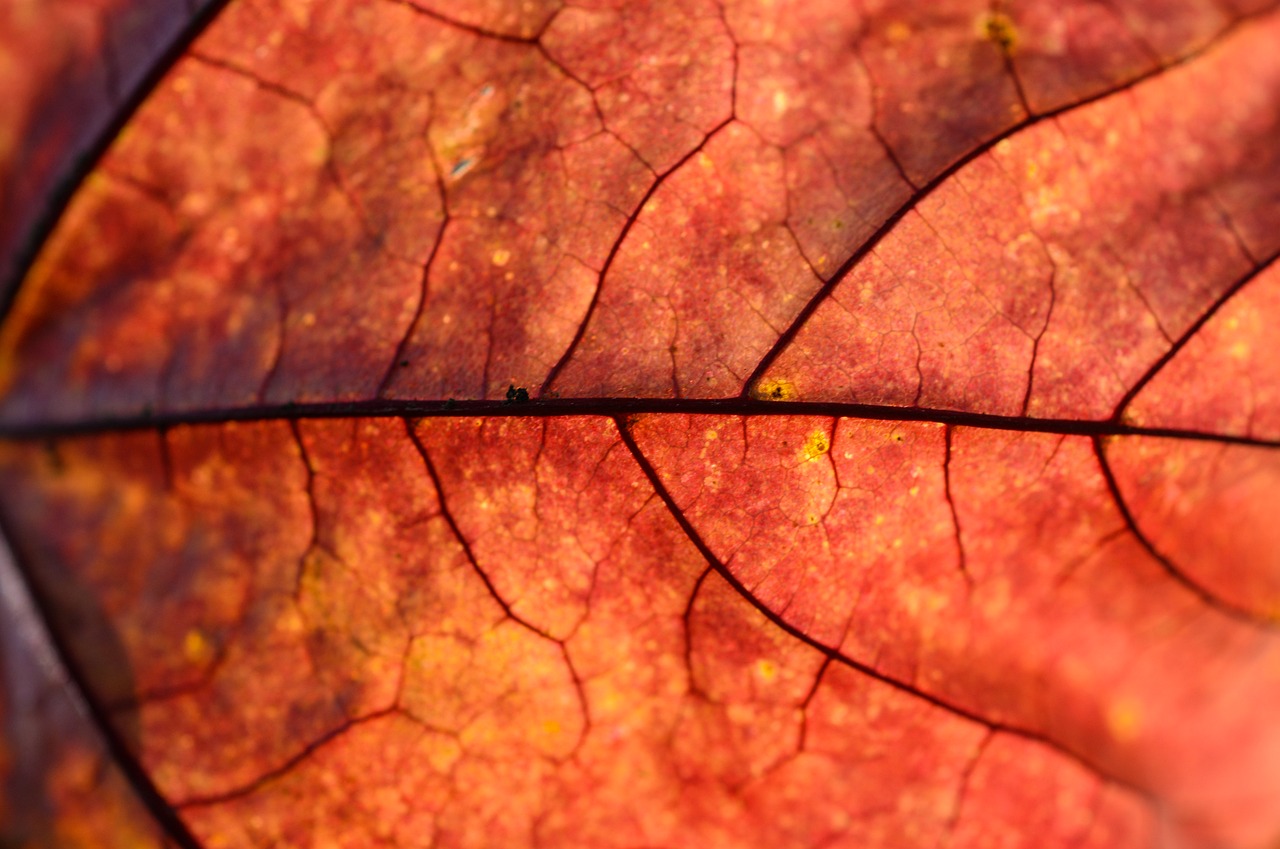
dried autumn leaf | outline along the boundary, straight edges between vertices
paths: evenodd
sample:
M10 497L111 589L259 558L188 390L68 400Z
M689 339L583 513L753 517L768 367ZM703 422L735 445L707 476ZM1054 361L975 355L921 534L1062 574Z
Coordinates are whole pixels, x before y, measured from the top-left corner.
M89 815L83 779L56 765L101 761L122 830L183 845L1274 846L1280 838L1280 554L1271 508L1280 485L1280 379L1268 328L1280 318L1280 16L1266 2L889 3L326 3L237 0L183 52L88 175L23 279L0 330L0 520L88 718L64 750L19 759L32 699L0 702L10 742L0 755L9 783L33 782L51 834L71 843ZM0 806L6 840L51 840ZM33 691L31 664L5 662L6 679ZM29 646L39 630L5 625L6 646Z

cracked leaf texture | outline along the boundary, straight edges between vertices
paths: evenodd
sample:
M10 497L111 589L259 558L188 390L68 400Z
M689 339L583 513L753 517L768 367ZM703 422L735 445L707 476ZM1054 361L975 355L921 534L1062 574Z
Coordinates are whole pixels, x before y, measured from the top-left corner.
M965 0L545 2L19 0L0 11L0 94L13 105L0 128L0 526L13 557L0 559L0 843L7 846L354 847L1132 847L1272 849L1280 845L1280 355L1280 11L1264 0Z

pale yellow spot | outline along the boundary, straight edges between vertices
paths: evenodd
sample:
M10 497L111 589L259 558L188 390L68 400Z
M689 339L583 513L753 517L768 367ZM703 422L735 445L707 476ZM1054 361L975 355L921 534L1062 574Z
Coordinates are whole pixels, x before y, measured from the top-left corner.
M995 619L1003 615L1010 605L1012 596L1012 590L1009 580L1000 578L991 578L984 582L984 591L978 605L985 618Z
M820 430L814 430L807 438L801 453L803 461L810 461L815 460L825 454L830 450L830 441L826 433Z
M195 217L202 216L211 210L213 205L213 200L211 196L200 192L192 192L187 194L182 198L179 208L182 212Z
M290 610L282 613L275 623L279 632L289 634L298 634L306 631L306 624L296 610Z
M172 87L175 92L179 94L184 94L192 88L192 83L189 77L181 76L175 79L172 84Z
M875 525L879 526L884 524L886 518L881 514L877 514L873 520Z
M329 160L331 155L330 146L327 138L322 137L316 139L309 145L305 148L304 161L313 168L317 168L326 164Z
M1018 39L1018 33L1014 22L1008 15L998 12L991 12L979 16L977 20L978 36L995 44L1005 55L1012 55L1016 50Z
M542 726L543 732L549 736L553 736L558 735L563 730L560 722L554 719L544 720Z
M494 251L491 258L493 264L498 267L503 267L507 265L511 258L511 252L503 248L499 248Z
M908 491L910 496L917 496L920 490L919 486L912 486Z
M317 322L317 316L312 312L306 312L301 318L300 323L305 327L313 327Z
M201 630L197 628L193 628L186 633L183 643L183 654L190 663L200 665L208 662L213 657L213 646Z
M714 429L707 429L704 433L704 439L708 441L713 441L718 439L719 433Z
M1238 342L1230 348L1230 356L1235 359L1240 360L1245 360L1251 355L1251 347L1246 342Z
M781 378L768 378L759 382L752 390L752 395L756 400L785 401L795 400L797 396L795 385L791 381Z
M780 89L774 92L772 100L774 110L776 114L780 115L786 112L788 108L788 97L785 91Z
M899 21L895 21L886 28L886 34L890 42L902 43L911 37L912 31L908 25Z
M777 665L774 661L767 659L762 659L757 662L756 667L757 674L763 681L768 682L773 680L777 677L778 669Z
M1136 738L1140 732L1143 721L1141 706L1132 698L1122 697L1111 704L1107 711L1106 718L1108 727L1113 737L1120 742L1130 742Z
M714 160L704 152L700 152L698 156L698 163L700 167L708 170L714 168Z
M629 704L629 700L625 698L621 691L615 688L611 688L597 697L598 701L594 702L605 715L617 712L619 708L625 707Z

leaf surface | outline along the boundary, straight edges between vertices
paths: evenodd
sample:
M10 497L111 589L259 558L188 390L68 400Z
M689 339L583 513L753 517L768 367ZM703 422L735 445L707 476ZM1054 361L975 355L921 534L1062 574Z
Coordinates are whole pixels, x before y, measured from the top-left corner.
M1280 483L1280 380L1269 329L1280 316L1279 17L1264 3L868 3L368 4L232 2L167 71L81 186L23 280L0 330L0 519L66 673L86 704L86 759L115 761L121 821L182 846L331 845L1272 846L1279 837L1280 543L1269 512ZM71 828L88 813L47 777L40 803ZM11 742L33 711L11 699L0 705ZM12 742L0 754L11 785L25 775ZM35 681L29 667L5 663L8 681Z

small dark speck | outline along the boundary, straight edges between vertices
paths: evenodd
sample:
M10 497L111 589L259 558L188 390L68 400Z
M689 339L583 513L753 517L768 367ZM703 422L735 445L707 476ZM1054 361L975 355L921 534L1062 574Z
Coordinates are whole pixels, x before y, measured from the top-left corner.
M512 383L506 393L506 404L519 403L527 403L530 399L527 389L523 387L517 388Z
M409 360L405 359L403 359L399 361L399 366L402 367L407 367L409 364Z
M456 403L454 398L447 398L443 404L443 410L449 410L453 409Z

